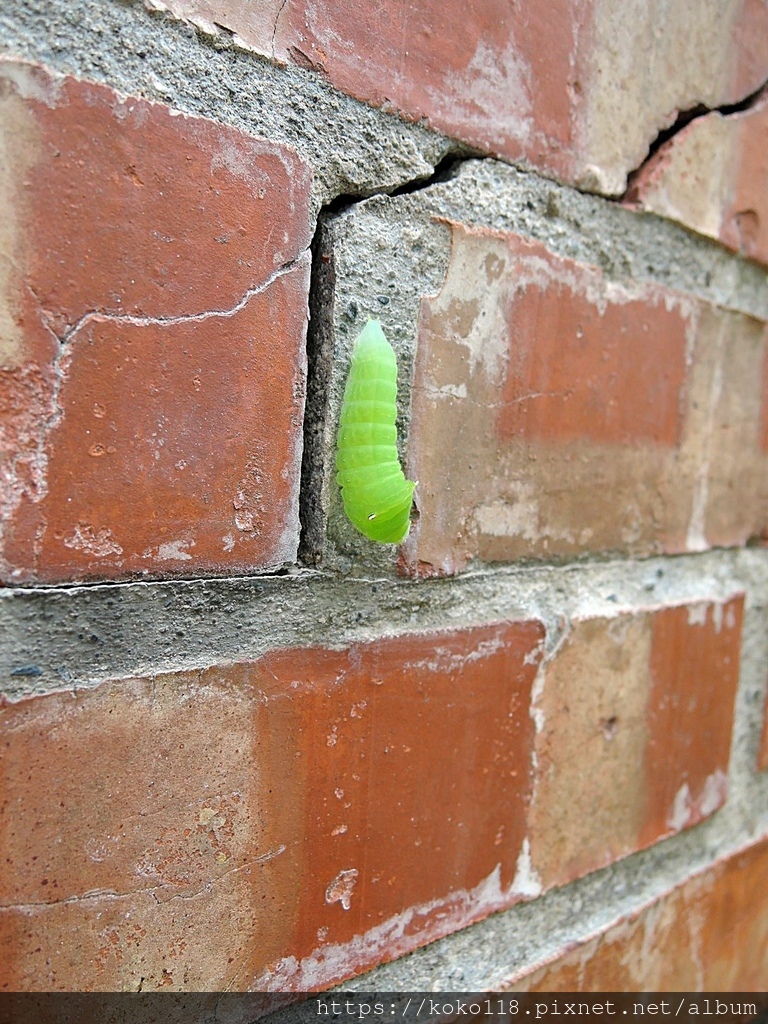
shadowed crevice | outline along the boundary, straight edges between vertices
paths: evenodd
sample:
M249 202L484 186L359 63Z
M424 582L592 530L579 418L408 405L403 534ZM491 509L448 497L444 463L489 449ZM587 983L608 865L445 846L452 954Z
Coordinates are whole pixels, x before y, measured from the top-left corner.
M328 226L329 207L324 207L320 212L316 229L311 245L312 260L309 293L309 319L307 331L307 376L299 507L300 533L298 556L300 564L314 566L320 563L324 538L325 518L322 506L322 496L325 462L323 442L329 402L333 355L333 314L336 275L331 231Z

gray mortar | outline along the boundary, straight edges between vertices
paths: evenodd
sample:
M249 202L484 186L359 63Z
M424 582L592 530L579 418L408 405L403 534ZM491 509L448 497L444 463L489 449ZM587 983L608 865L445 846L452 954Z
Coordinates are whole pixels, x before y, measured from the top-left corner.
M419 581L348 577L306 570L284 575L150 583L141 582L53 588L0 590L0 692L12 700L53 691L94 687L106 679L198 668L239 659L255 658L272 647L318 644L334 647L400 633L429 631L498 621L537 618L546 623L551 648L568 620L592 615L611 616L625 610L706 599L722 599L743 590L748 594L750 611L768 607L768 549L748 549L634 561L590 562L558 567L503 568L473 572L453 579Z
M164 14L149 14L143 7L112 0L6 0L0 7L0 50L7 55L40 62L57 71L104 84L121 93L146 97L190 114L204 116L294 148L314 167L313 214L338 194L371 195L432 174L435 165L449 152L469 152L468 148L422 126L372 108L333 90L320 76L293 67L283 68L237 48L228 38L200 38L195 29Z

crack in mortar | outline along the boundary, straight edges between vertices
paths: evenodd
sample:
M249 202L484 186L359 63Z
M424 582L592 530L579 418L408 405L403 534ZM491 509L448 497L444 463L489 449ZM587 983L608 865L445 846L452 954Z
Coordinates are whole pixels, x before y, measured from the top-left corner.
M645 157L637 167L628 172L626 188L620 196L605 197L613 202L622 203L630 197L637 180L662 147L667 144L691 124L714 113L728 116L745 112L753 108L768 95L768 78L754 90L742 99L733 103L708 108L705 104L698 104L685 110L679 111L673 123L668 128L660 130L655 138L650 144Z

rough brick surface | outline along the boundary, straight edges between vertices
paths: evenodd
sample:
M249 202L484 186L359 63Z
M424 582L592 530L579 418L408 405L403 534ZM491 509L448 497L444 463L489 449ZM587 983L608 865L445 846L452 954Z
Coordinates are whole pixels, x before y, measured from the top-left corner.
M2 529L0 571L7 582L259 569L295 558L305 368L304 345L307 312L310 173L294 152L216 124L18 63L0 63L0 131L9 156L2 170L3 240L10 257L0 273L0 322L3 326L0 377L4 471L0 486Z
M765 913L765 879L768 872L768 841L764 840L742 852L722 860L666 894L636 914L630 916L515 982L512 988L519 991L562 992L680 991L763 992L768 978L768 919Z
M3 807L0 936L2 986L12 989L136 989L149 989L310 988L328 983L420 945L514 900L530 790L533 722L528 714L542 636L540 623L526 622L386 640L338 651L323 649L275 652L255 663L106 684L92 691L41 697L4 707L1 717Z
M552 660L545 666L535 706L537 772L531 816L530 840L532 868L544 889L567 882L698 822L713 813L725 801L735 695L738 681L743 599L736 598L725 604L698 604L575 622Z
M655 285L625 286L606 281L597 269L555 256L539 243L514 235L452 224L452 259L440 294L421 301L408 456L411 478L420 481L416 499L422 516L404 547L403 566L412 573L441 574L462 571L474 557L487 561L560 557L611 551L642 555L740 544L765 532L768 474L764 436L766 329L763 323Z
M768 14L759 0L735 0L701 5L694 20L684 0L666 6L660 32L658 11L639 0L559 0L542 5L513 6L501 0L479 0L470 6L457 0L419 0L418 4L387 0L368 18L361 18L355 3L300 0L253 5L222 0L146 0L152 8L168 8L213 33L219 24L234 33L239 44L282 61L319 71L339 89L376 106L395 109L466 142L514 160L524 159L559 177L611 192L622 192L627 171L639 164L659 129L673 123L677 109L688 109L700 102L715 106L740 99L761 84L768 70L764 47L768 38Z
M104 684L94 690L35 697L5 707L0 718L2 789L0 915L1 983L11 989L78 989L143 988L305 990L330 984L626 855L713 814L725 798L742 610L738 597L723 605L700 604L577 622L553 656L542 665L543 626L533 621L396 637L334 650L316 647L271 652L255 662Z
M634 180L627 196L627 203L638 208L672 218L701 233L717 239L748 257L768 265L768 95L754 107L746 111L725 116L715 112L694 121L665 144Z

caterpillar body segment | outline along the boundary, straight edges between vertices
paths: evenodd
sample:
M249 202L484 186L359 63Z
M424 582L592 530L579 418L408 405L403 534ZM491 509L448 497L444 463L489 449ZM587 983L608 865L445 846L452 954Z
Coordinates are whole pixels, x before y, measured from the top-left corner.
M355 343L350 370L344 393L337 444L336 469L346 515L357 529L369 539L384 543L401 543L408 533L414 483L406 480L397 455L396 409L397 379L396 357L377 320L369 320Z

